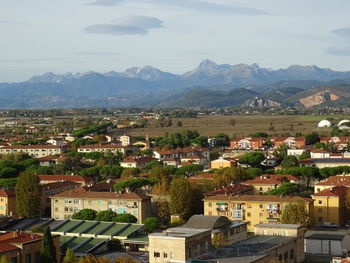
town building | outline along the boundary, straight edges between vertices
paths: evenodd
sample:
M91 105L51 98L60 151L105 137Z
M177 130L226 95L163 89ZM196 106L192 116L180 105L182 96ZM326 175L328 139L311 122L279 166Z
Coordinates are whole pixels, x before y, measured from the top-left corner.
M50 155L48 156L47 156L36 158L39 162L40 167L41 166L45 166L47 167L52 165L56 165L63 162L63 161L67 159L67 157L62 157L60 156L58 157Z
M345 158L341 157L331 157L329 158L310 158L304 159L299 161L300 166L304 167L311 167L324 168L331 167L346 166L350 166L350 159L349 157Z
M235 167L237 166L237 162L235 158L229 158L219 157L221 158L211 161L211 169L219 169Z
M43 239L42 235L18 231L14 232L0 233L0 257L5 256L9 262L14 263L24 263L39 262ZM56 251L57 262L60 262L59 239L59 235L52 235L53 241Z
M296 202L302 202L305 206L312 219L313 217L313 200L309 198L298 197L282 196L252 195L216 195L212 196L207 196L203 199L204 205L204 215L216 215L227 216L230 220L246 222L248 223L248 229L251 231L256 224L267 223L277 223L286 205Z
M271 141L273 144L274 148L277 148L281 146L281 145L285 145L289 147L287 148L294 149L304 149L306 145L306 142L304 137L279 137L275 138L272 138Z
M265 140L264 138L255 138L245 137L247 138L242 138L232 139L230 142L230 148L233 149L237 149L254 150L258 150L263 148Z
M0 189L0 215L11 216L15 215L16 213L16 199L15 194L13 191L9 190Z
M63 148L58 146L48 145L19 145L17 146L5 146L0 148L0 154L6 154L23 153L27 154L33 157L42 157L50 155L61 155L63 152Z
M193 147L191 148L186 148L174 150L157 150L153 151L153 157L161 161L165 159L174 158L179 158L196 155L194 156L200 156L204 157L208 160L210 160L209 154L209 150L205 148Z
M317 192L311 196L314 200L314 225L322 225L326 222L330 222L335 224L338 226L343 226L347 223L350 218L350 215L348 211L349 207L347 207L347 199L346 199L349 189L349 188L343 185L339 185L334 187L325 189Z
M123 135L121 136L120 136L117 138L121 143L122 146L129 146L131 143L131 137L127 135Z
M286 182L290 182L299 184L302 183L302 179L300 177L292 175L287 175L269 174L265 174L254 178L255 179L248 180L243 182L243 184L249 185L253 187L254 189L254 194L259 195L260 195L264 194L273 189L275 189L282 184Z
M127 154L125 153L129 150L133 152L134 150L134 148L130 146L114 145L111 144L107 145L90 145L82 146L77 149L77 151L81 153L100 152L110 152L114 154L118 153Z
M147 164L158 159L155 159L155 158L147 156L129 156L125 158L120 162L120 166L126 168L143 168L147 166Z
M339 176L331 176L319 182L314 185L314 193L317 193L326 189L332 188L336 186L341 186L339 185L350 187L350 176L348 175L343 175Z
M39 175L40 183L41 184L47 184L57 182L63 182L67 181L74 182L81 184L81 186L86 186L94 184L94 180L93 178L77 175Z
M334 144L337 149L338 150L342 151L343 150L347 147L350 142L350 136L334 136L332 137L322 137L320 140L321 143L328 144Z
M104 192L90 191L83 188L78 188L78 189L66 191L55 195L51 196L51 217L58 220L66 219L70 219L73 214L83 209L88 208L98 211L111 210L119 214L123 214L128 213L133 215L137 218L139 223L151 216L151 198L148 196L135 193L123 193L121 194L113 192Z

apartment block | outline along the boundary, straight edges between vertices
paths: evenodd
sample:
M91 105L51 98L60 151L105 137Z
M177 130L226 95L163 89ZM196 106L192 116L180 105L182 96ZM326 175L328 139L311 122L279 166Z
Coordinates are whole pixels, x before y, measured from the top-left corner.
M12 191L8 190L0 189L0 215L11 216L16 214L16 209L15 205L16 201L15 193Z
M251 195L218 195L214 196L208 196L203 199L204 203L204 215L216 215L227 216L230 220L237 221L247 222L249 231L257 224L266 223L278 223L281 214L286 205L297 201L303 202L308 212L312 218L313 212L313 200L309 198L281 196Z
M123 193L121 194L113 192L104 192L90 191L83 188L78 188L78 189L66 191L50 197L51 199L51 217L55 219L70 219L73 214L83 209L88 208L98 211L111 210L119 214L123 214L128 213L133 215L138 219L138 223L141 223L146 218L151 216L151 198L148 196L135 193Z
M24 153L29 155L33 157L42 157L50 155L61 155L63 152L63 148L58 146L48 145L20 145L16 146L5 146L0 148L0 154Z

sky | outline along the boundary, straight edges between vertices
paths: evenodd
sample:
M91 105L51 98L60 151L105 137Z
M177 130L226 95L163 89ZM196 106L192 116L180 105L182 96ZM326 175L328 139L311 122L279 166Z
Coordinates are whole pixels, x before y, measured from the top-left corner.
M181 74L194 69L203 59L209 59L221 64L257 63L262 67L278 69L297 64L304 65L316 65L320 67L350 72L350 23L349 16L350 0L165 0L0 0L0 82L13 82L24 81L35 75L51 72L56 73L98 71L96 72L123 71L129 67L150 65L164 71Z

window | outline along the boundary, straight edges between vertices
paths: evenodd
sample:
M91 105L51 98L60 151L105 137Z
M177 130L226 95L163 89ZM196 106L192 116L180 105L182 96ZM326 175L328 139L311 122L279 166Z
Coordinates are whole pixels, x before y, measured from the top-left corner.
M103 203L103 201L102 200L98 200L98 205L102 205Z
M209 213L207 213L211 216L212 215L212 211L209 211Z
M318 210L321 214L322 212L322 208L319 208Z
M320 200L319 199L318 204L322 204L322 200Z
M154 257L160 257L160 253L158 252L154 252Z
M58 208L56 206L55 208L55 212L58 212Z
M10 261L12 263L17 263L17 257L12 257Z
M264 217L264 213L259 213L259 217L262 218Z
M320 188L317 188L317 192L320 192Z
M263 208L263 205L261 204L260 203L259 208Z
M163 254L164 259L165 258L167 258L167 253L165 251Z
M251 217L251 213L249 211L247 214L247 217Z
M247 208L251 208L253 207L249 204L248 203Z
M93 201L92 200L88 200L88 204L91 205L93 204Z
M208 207L212 207L212 203L210 201L208 204Z

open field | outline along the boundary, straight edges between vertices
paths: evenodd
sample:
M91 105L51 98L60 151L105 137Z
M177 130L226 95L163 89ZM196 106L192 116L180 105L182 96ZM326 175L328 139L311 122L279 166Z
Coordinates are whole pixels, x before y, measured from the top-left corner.
M150 137L161 136L168 132L180 131L184 129L190 129L199 131L204 136L214 135L218 133L224 133L230 136L245 136L259 131L271 134L283 135L294 134L298 132L305 134L315 131L322 135L329 135L331 129L318 129L317 126L318 121L327 118L320 116L303 116L297 115L275 116L253 115L210 115L206 116L201 116L197 118L189 118L173 119L173 126L169 127L156 127L156 121L154 120L150 121L151 127L134 129L115 130L117 135L124 133L133 136L149 134ZM350 116L331 116L336 120L333 122L337 123L339 119L342 119ZM179 120L183 123L182 127L176 127L176 124ZM234 126L231 122L235 122Z

